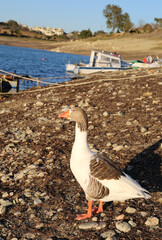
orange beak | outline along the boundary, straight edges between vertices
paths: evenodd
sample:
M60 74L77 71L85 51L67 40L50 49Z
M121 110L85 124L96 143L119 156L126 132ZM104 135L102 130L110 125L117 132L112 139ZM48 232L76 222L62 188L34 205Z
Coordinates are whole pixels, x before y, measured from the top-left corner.
M66 118L70 118L70 110L68 110L65 112L60 114L59 117Z

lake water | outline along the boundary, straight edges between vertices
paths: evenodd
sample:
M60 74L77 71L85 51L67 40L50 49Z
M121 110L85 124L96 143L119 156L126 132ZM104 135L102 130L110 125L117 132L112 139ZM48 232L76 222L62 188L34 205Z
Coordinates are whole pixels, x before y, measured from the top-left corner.
M68 81L72 79L69 77L73 75L66 73L65 66L68 62L73 63L77 62L77 63L81 62L88 63L89 61L89 56L76 55L72 54L60 53L52 52L44 50L40 50L28 48L24 48L7 46L0 45L0 69L11 73L14 72L19 75L28 75L34 78L52 78L47 80L42 80L44 81L52 83ZM20 86L21 84L20 90L25 90L23 89L29 88L36 85L37 83L26 80L21 83L20 80ZM48 85L40 83L41 86L46 86ZM58 80L54 78L59 77ZM67 77L65 78L59 78L61 77Z

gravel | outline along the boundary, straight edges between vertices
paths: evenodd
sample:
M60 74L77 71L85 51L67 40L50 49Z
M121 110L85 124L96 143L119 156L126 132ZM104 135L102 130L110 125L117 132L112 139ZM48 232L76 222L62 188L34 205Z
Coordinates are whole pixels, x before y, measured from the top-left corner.
M77 79L67 83L63 83L48 87L39 87L27 90L18 95L3 98L0 103L0 183L1 187L0 198L0 239L35 239L40 240L49 239L90 240L103 239L102 234L113 230L114 235L104 235L104 238L125 240L143 239L160 239L160 205L162 197L160 193L160 162L162 153L161 136L161 88L161 70L152 70L151 75L147 69L104 74L99 73L83 79ZM74 140L75 126L57 116L71 105L78 105L85 108L88 115L90 128L88 138L91 147L107 155L145 188L151 192L152 198L147 200L141 199L135 199L119 203L104 203L104 213L96 215L91 219L80 221L75 220L76 214L85 213L87 209L87 203L83 191L75 179L70 170L69 162L72 145ZM89 229L79 229L82 227L86 227Z

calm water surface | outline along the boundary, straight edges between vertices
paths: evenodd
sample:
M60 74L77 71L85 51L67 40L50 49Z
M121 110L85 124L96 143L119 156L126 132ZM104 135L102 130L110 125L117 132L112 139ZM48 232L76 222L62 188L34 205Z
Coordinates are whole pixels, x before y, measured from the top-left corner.
M69 61L72 63L78 62L77 63L81 62L88 63L89 61L89 56L85 56L70 54L52 52L44 50L40 50L28 48L13 47L9 46L4 46L0 45L0 70L8 71L8 72L12 73L16 72L16 74L21 75L28 75L34 78L43 78L54 77L53 79L43 80L50 83L69 81L71 74L66 73L65 66ZM29 88L36 85L36 83L26 80L21 84L20 90L25 90L23 89ZM59 77L66 77L68 78L63 78L55 79L54 78ZM42 86L46 86L46 84L39 84Z

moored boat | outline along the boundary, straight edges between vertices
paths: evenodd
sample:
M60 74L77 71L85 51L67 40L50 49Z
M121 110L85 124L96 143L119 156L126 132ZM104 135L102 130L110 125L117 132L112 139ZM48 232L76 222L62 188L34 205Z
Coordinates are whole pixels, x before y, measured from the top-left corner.
M154 59L150 56L147 57L143 59L143 61L138 60L132 61L131 60L132 66L132 68L136 69L141 68L156 68L160 67L162 62L160 61L162 60L158 58Z
M9 92L14 89L17 93L19 90L19 79L15 77L8 75L6 75L0 74L0 92Z
M128 69L130 69L132 65L131 63L128 63L122 60L120 55L115 52L114 53L103 51L96 50L92 50L91 52L89 64L82 64L84 63L78 64L69 64L71 63L66 64L66 71L68 72L72 72L75 74L87 74L99 72L116 71Z

